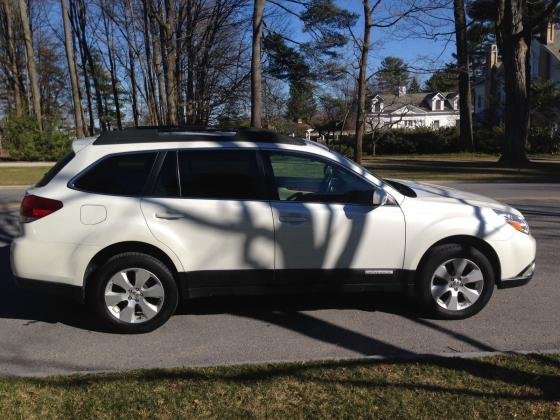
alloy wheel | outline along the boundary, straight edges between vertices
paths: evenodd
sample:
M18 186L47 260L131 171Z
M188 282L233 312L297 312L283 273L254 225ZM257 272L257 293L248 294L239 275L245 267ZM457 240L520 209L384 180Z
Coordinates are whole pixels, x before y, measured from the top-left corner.
M142 268L128 268L115 273L109 280L105 288L104 296L105 304L110 314L117 319L123 322L130 323L140 323L148 321L157 315L162 308L165 296L165 291L162 283L154 273Z
M443 308L450 311L460 311L470 307L480 298L484 287L484 276L478 265L471 260L466 258L454 258L446 261L437 268L434 273L431 280L431 292L432 296L438 305Z

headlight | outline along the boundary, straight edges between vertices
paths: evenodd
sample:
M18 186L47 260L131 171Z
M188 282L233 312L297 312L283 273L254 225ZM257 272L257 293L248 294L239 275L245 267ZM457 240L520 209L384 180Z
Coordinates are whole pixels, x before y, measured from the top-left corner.
M501 211L497 210L494 210L495 213L503 218L505 222L512 226L513 228L522 233L529 234L529 227L526 221L523 216L519 216L515 214Z

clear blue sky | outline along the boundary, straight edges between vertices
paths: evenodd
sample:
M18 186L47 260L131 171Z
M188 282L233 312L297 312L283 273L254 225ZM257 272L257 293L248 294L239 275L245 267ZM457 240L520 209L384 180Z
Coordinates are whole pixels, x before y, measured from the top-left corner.
M406 61L411 67L411 75L416 75L422 81L429 77L428 70L444 67L445 63L453 60L452 55L455 51L454 37L449 41L443 37L435 40L404 36L404 28L397 28L384 29L376 28L372 34L372 45L368 67L372 70L376 69L383 58L390 55L399 57ZM357 14L359 18L354 29L355 36L363 36L363 9L361 0L336 0L339 5ZM398 8L401 0L382 0L378 13L374 15L374 20L389 8ZM297 32L302 27L292 20L292 27ZM452 9L447 12L439 12L447 17L453 18ZM300 32L296 39L306 39L305 35ZM352 57L351 48L349 44L347 56ZM411 21L404 22L404 26L411 26Z

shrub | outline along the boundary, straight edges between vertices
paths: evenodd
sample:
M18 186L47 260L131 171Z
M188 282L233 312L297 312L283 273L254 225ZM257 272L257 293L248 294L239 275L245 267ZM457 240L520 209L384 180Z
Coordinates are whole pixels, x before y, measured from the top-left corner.
M3 122L2 127L2 135L3 133L2 145L9 154L11 158L18 160L54 161L60 159L69 149L71 142L70 137L65 133L59 130L52 124L46 124L43 131L39 130L39 127L34 117L27 115L21 117L11 116L7 117Z
M556 154L560 153L560 132L553 127L531 127L529 132L528 149L530 153L537 153Z
M376 149L376 154L417 154L444 153L455 152L459 150L459 136L457 128L443 128L439 130L424 127L420 127L415 129L394 129L381 132L377 134ZM364 138L364 150L368 153L372 153L373 145L371 141L371 135L367 134Z

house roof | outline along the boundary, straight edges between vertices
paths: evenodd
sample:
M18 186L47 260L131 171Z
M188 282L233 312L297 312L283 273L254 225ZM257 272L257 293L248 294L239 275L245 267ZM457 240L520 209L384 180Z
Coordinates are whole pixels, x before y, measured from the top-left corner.
M410 105L418 109L419 108L423 112L444 112L442 111L432 111L431 101L438 93L445 99L444 106L444 111L450 112L454 112L452 103L450 101L459 94L455 92L436 92L434 93L410 93L400 96L390 93L381 93L373 96L372 99L379 97L382 99L384 104L383 113L391 113L400 109L407 105Z
M545 49L558 60L560 61L560 36L556 36L554 42L544 45L546 44L541 44L544 49Z

